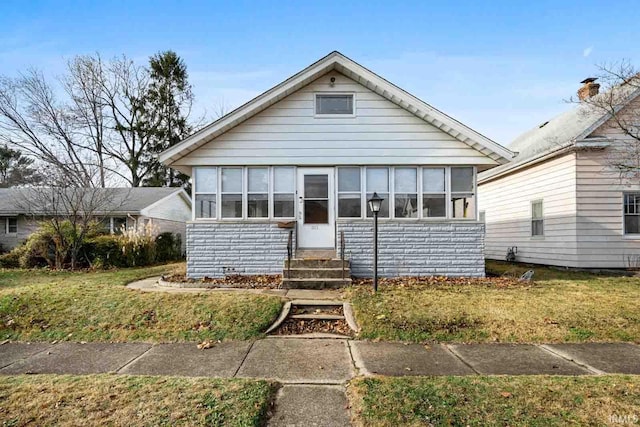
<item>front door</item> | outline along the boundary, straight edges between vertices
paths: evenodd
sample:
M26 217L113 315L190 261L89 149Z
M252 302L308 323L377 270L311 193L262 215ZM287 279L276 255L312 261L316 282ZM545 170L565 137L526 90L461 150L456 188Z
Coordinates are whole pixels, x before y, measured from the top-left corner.
M330 249L335 248L334 202L334 172L332 168L297 168L298 187L297 191L298 199L298 248Z

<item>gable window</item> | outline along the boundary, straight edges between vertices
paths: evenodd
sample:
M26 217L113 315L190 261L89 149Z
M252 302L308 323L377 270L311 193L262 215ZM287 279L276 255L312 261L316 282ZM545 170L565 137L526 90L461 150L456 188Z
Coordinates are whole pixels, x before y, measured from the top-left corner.
M15 217L7 217L6 220L5 227L6 233L13 234L17 233L18 229L17 218Z
M624 193L624 234L640 234L640 193Z
M315 115L331 115L354 116L354 94L315 94Z
M375 191L380 197L384 199L378 216L382 218L389 218L389 168L381 167L367 167L366 172L366 200L369 200ZM368 203L367 204L367 217L373 217L373 214L369 208Z
M273 179L274 183L273 194L273 217L278 218L294 218L295 182L295 172L293 167L273 167Z
M531 203L531 235L535 237L536 236L544 236L544 227L543 204L543 200L538 200Z
M442 218L446 217L446 169L442 167L438 168L423 168L422 173L422 192L423 198L422 203L423 217L428 218Z
M243 168L221 168L221 218L243 218Z
M216 218L217 187L217 169L214 167L198 167L195 171L195 184L194 188L195 196L195 218Z
M340 167L338 170L338 216L346 218L360 218L362 209L361 194L361 172L359 167Z
M268 204L269 178L268 168L248 168L248 198L247 202L248 208L248 218L266 218L269 216L268 211Z
M475 204L474 181L474 167L451 167L451 217L455 219L475 219Z
M418 213L417 177L417 169L408 167L396 167L394 170L394 218L418 218Z

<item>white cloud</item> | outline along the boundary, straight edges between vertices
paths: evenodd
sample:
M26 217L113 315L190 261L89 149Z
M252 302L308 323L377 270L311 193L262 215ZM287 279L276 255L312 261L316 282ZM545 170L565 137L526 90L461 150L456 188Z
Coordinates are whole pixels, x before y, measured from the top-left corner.
M589 57L593 50L593 46L589 46L583 50L583 57Z

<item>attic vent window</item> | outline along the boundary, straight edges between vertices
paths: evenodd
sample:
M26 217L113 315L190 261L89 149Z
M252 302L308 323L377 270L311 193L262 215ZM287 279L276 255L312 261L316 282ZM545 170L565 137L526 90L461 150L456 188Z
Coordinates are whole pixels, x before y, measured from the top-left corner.
M354 116L354 94L316 94L315 101L315 114L319 116Z

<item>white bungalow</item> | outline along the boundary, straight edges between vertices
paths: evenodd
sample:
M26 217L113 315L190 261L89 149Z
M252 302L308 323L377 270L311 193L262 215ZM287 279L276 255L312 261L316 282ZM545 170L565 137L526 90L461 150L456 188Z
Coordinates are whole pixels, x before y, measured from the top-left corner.
M321 249L327 258L336 258L341 251L341 235L354 276L372 276L372 214L367 207L367 200L375 192L384 198L379 229L379 273L386 276L423 275L484 276L484 225L477 219L476 196L476 173L507 162L513 156L510 151L439 111L339 53L333 52L308 67L228 114L161 154L160 161L193 177L193 217L187 226L187 250L188 276L195 278L205 276L218 277L231 272L241 274L281 274L287 254L288 235L291 230L295 259L320 254L307 251Z

